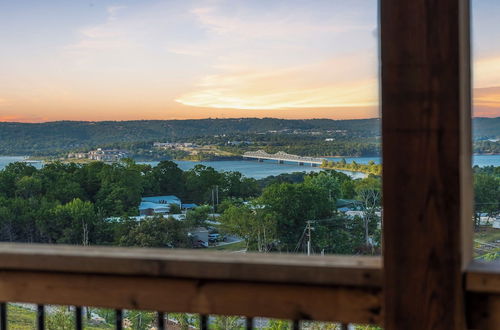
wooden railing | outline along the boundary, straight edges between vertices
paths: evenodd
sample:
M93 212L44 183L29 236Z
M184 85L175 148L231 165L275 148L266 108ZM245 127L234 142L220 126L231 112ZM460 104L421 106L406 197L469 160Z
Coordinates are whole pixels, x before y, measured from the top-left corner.
M381 259L377 257L338 256L264 255L251 254L241 255L199 251L152 249L139 249L12 244L0 244L0 301L39 304L38 320L39 328L43 328L43 304L102 307L116 309L119 330L121 309L145 310L162 312L193 313L202 315L201 329L208 327L206 315L236 315L248 318L246 326L251 327L251 317L279 318L293 320L297 326L301 320L329 321L344 324L350 323L383 325L383 296ZM466 272L467 308L470 329L497 329L500 322L500 263L473 263ZM0 310L1 328L5 329L8 318L3 304ZM77 308L77 322L76 329L81 329L81 310Z

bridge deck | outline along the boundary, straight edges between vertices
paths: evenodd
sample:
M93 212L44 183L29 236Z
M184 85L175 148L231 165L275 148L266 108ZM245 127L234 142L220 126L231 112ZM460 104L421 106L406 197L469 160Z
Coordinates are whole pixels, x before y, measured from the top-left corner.
M301 163L322 164L326 159L324 158L306 157L290 154L280 151L274 154L270 154L262 150L252 152L247 152L243 154L243 157L248 158L273 160L280 161L297 162Z

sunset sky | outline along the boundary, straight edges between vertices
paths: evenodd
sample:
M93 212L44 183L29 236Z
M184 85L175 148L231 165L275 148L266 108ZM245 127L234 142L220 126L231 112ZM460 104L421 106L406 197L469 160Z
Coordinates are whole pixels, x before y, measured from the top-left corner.
M377 86L377 3L373 0L170 0L0 0L0 121L108 120L246 117L321 118L345 119L378 117L378 93ZM500 0L474 0L474 52L475 116L500 117Z

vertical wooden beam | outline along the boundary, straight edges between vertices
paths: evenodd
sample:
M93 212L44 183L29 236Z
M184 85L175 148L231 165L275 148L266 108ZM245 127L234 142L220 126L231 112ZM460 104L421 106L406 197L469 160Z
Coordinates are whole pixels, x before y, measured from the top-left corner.
M384 257L385 329L465 329L463 279L462 272L470 258L472 215L471 172L470 109L469 0L380 0L381 56L381 94L383 137L383 153Z

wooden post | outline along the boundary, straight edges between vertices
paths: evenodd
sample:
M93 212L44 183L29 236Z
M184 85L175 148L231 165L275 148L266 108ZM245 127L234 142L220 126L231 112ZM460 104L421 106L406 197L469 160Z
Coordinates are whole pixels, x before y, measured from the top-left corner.
M472 202L470 112L469 0L381 0L380 14L381 56L381 89L383 146L384 264L385 329L465 329L463 271L470 258L471 252Z

